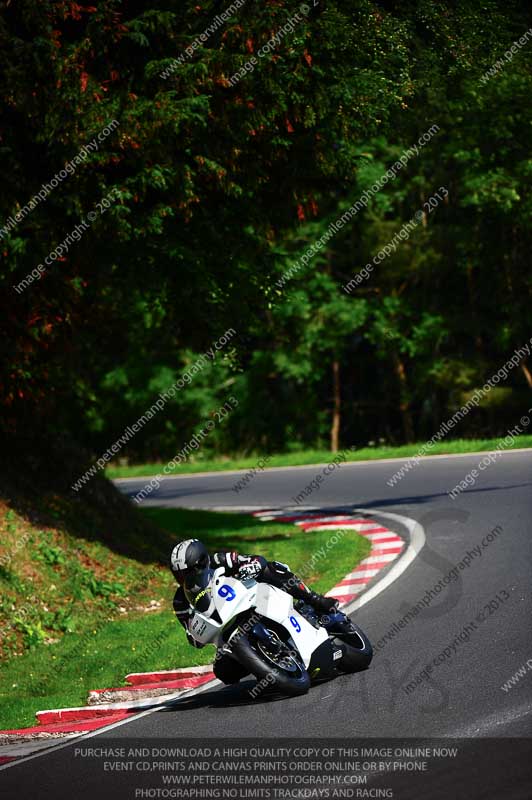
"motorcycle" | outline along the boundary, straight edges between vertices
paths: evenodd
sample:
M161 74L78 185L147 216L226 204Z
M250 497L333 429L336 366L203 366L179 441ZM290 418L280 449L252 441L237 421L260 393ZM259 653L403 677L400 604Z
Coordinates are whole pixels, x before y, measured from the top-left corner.
M232 657L257 679L258 686L271 685L287 695L305 694L314 680L367 669L372 659L372 646L363 631L340 611L319 617L312 607L302 601L296 601L286 592L267 583L258 582L252 577L234 578L226 576L223 567L204 570L201 574L187 578L184 587L185 594L192 608L188 629L191 636L201 645L214 644L226 655Z

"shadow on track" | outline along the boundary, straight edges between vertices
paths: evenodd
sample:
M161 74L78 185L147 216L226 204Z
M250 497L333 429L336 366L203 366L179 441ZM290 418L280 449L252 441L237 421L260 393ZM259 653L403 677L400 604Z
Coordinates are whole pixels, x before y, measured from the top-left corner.
M255 680L246 678L236 685L219 687L188 698L184 698L161 708L157 713L179 713L186 711L205 709L244 708L251 705L264 705L281 701L285 702L291 698L271 687L267 687L264 691L254 697L249 694L257 684ZM332 678L316 681L310 689L310 694L318 688L346 676L339 675Z

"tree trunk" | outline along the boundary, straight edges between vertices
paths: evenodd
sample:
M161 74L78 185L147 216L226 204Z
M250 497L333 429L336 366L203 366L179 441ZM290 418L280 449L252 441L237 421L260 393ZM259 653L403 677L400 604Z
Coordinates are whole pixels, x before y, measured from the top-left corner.
M421 190L420 193L420 200L422 211L422 225L425 229L426 228L428 224L428 218L427 213L424 209L425 198L425 194L423 190Z
M399 406L401 414L405 439L407 443L414 441L414 430L412 414L411 415L408 387L405 366L399 355L395 352L394 359L395 372L399 382L400 402Z
M340 366L339 361L335 359L332 363L333 379L333 407L331 433L331 452L338 452L339 448L339 443L341 419L341 395L340 372Z
M529 387L532 388L532 375L526 364L524 360L520 363L521 370L522 370L526 380Z
M466 268L467 274L467 280L470 309L474 330L475 328L475 343L477 351L481 357L483 354L483 342L480 333L481 327L480 319L477 307L478 305L478 293L475 281L474 268L472 263L469 260Z

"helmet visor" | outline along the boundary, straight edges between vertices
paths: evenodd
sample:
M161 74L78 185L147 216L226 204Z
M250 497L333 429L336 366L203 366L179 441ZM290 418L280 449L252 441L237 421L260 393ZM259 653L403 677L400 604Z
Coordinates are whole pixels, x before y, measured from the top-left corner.
M203 555L195 565L178 570L173 570L176 578L181 585L184 585L187 578L192 577L201 573L209 567L210 560L208 554Z

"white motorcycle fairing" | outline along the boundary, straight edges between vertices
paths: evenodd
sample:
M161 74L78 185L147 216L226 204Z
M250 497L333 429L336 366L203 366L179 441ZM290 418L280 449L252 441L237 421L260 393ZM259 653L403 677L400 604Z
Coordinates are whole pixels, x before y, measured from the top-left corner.
M208 610L200 612L195 609L188 627L190 633L196 641L202 644L213 644L220 646L224 643L222 636L223 628L242 612L253 609L261 616L282 626L289 634L297 648L306 667L308 667L314 652L322 643L328 640L328 632L322 627L316 628L294 608L292 597L284 591L265 583L257 583L254 579L239 580L226 576L222 567L215 570L212 578L204 593L211 595Z
M308 667L314 652L319 645L328 640L328 632L322 627L316 628L294 608L292 597L282 590L265 583L259 583L256 592L256 610L260 615L281 625L289 632L301 656L306 667Z
M238 614L254 607L256 581L250 580L243 582L224 575L224 567L219 567L214 572L213 577L204 592L210 596L210 601L208 609L202 613L195 609L188 627L189 632L195 640L202 644L212 644L219 645L223 644L222 637L223 628L228 623ZM214 617L215 612L220 621ZM200 594L195 598L200 600Z

